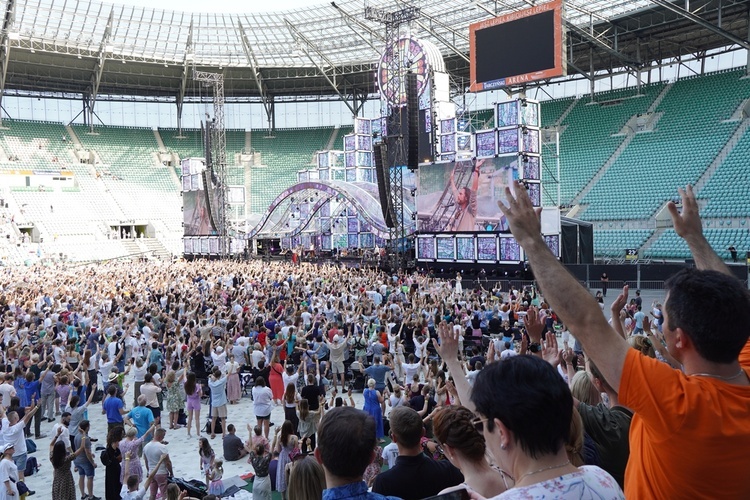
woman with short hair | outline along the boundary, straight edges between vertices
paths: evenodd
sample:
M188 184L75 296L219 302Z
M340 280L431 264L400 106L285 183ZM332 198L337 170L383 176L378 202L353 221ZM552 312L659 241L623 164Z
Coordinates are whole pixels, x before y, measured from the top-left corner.
M568 499L581 498L620 499L624 497L615 479L597 466L573 466L566 453L566 439L570 431L574 400L566 383L549 363L535 356L515 356L498 363L491 363L479 373L471 393L478 417L472 421L477 429L481 429L488 447L500 466L515 478L515 487L493 498L550 497Z

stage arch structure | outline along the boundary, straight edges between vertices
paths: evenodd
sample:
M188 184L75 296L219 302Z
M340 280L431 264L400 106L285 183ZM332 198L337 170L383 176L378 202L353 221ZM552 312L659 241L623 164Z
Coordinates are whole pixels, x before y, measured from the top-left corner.
M378 244L382 245L390 234L382 215L376 184L365 182L351 182L330 180L306 180L291 186L278 195L260 221L244 235L246 239L281 239L283 248L312 245L323 250L335 248L371 248ZM414 207L413 203L406 208L409 221ZM412 197L411 191L404 193L405 197ZM410 230L414 231L416 225L412 224Z

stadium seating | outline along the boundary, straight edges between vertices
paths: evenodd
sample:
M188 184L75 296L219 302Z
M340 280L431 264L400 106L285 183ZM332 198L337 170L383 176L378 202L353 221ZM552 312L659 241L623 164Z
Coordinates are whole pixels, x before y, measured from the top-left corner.
M716 73L702 77L687 78L676 82L656 109L662 116L653 132L637 134L631 143L581 202L589 207L579 216L588 220L613 220L641 219L650 217L668 200L676 195L676 187L696 182L714 159L737 127L739 122L725 122L750 92L750 81L741 79L742 71ZM570 172L566 170L563 183Z
M181 138L178 138L178 130L169 128L159 128L158 132L168 152L177 154L180 159L195 157L200 158L204 157L204 149L202 137L202 133L200 129L183 129ZM225 131L225 137L227 164L230 166L238 164L235 160L236 155L245 151L245 130L230 129Z
M573 98L566 98L560 99L541 101L541 121L542 127L547 127L554 126L566 109L568 109L574 100ZM583 104L581 101L575 105Z
M152 129L129 127L97 127L93 136L84 126L74 126L74 130L84 148L95 150L104 164L97 167L113 199L128 218L143 219L158 218L164 216L173 219L180 219L178 187L178 182L167 167L158 163L155 154L159 149Z
M313 167L313 153L325 149L333 132L333 127L322 127L320 128L294 129L280 129L275 131L272 137L268 137L266 131L260 130L252 132L251 137L252 150L261 153L261 161L262 167L253 167L251 173L250 202L250 211L254 213L265 213L273 199L286 188L296 183L298 170Z
M204 148L200 129L183 129L180 138L178 138L178 129L160 128L159 131L160 136L168 152L172 152L177 153L180 159L189 158L200 158L204 157Z
M618 134L632 116L638 113L645 113L663 88L662 84L642 86L641 92L642 96L638 96L635 88L604 92L596 94L596 104L588 104L588 96L579 100L563 122L566 127L560 138L561 172L561 193L562 203L568 203L578 194L621 144L625 137L612 135ZM544 117L544 106L541 111Z
M746 132L734 148L712 176L703 189L699 191L697 198L707 200L707 205L701 212L702 217L720 218L737 217L750 217L750 133Z
M598 257L619 258L624 257L624 250L632 248L639 249L653 233L653 230L647 229L640 229L636 230L594 230L594 254Z
M73 159L71 153L73 146L67 135L66 131L63 125L44 122L6 119L2 124L9 130L3 130L0 136L2 140L2 146L8 156L18 158L0 164L0 168L4 170L19 170L24 169L47 170L58 170Z
M76 185L61 189L15 186L7 192L12 208L23 209L22 218L35 224L46 239L67 253L66 244L100 241L103 254L114 255L126 248L105 241L110 224L124 219L152 223L162 243L179 252L181 229L179 166L162 166L156 153L161 149L152 128L98 127L92 136L84 125L72 125L83 148L97 152L99 165L78 164L73 153L76 147L62 124L6 119L0 135L0 145L9 159L0 163L0 170L73 171ZM740 124L729 119L750 93L750 80L742 80L743 69L687 78L675 82L655 109L660 116L652 132L638 133L583 199L580 218L604 224L595 229L595 256L619 258L625 248L641 248L653 233L653 229L624 229L623 221L647 221L669 199L674 198L676 187L699 179ZM563 204L574 199L626 138L619 133L630 118L649 109L665 84L643 85L640 97L633 88L595 94L596 104L589 104L589 96L541 102L542 126L552 126L570 109L562 123L565 128L560 137ZM242 186L249 177L250 213L263 214L278 193L297 182L297 171L314 166L314 152L328 148L343 150L343 137L353 131L352 126L276 130L271 138L263 129L248 134L243 130L227 130L226 140L229 184ZM730 243L741 249L750 248L748 232L741 220L750 216L750 135L748 131L698 193L707 220L709 240L727 258ZM166 149L182 158L203 155L200 129L183 130L184 139L176 139L176 129L158 130ZM672 231L666 231L640 256L657 259L680 259L688 257L687 249ZM493 109L471 112L471 129L492 127ZM236 165L237 155L243 153L258 153L259 164L248 168ZM6 248L1 254L22 257L29 251ZM424 177L422 183L442 184L445 179Z
M707 239L712 247L723 259L730 259L730 252L726 249L732 244L739 250L750 248L750 230L747 228L716 228L704 230ZM691 257L687 244L680 238L677 235L673 229L669 229L662 234L650 247L643 252L642 258L659 259L687 259Z

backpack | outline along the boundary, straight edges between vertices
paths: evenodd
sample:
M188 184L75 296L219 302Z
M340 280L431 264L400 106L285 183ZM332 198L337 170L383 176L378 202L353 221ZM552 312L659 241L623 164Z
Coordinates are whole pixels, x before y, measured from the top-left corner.
M214 430L212 433L211 428L211 420L213 419L209 419L206 423L204 428L204 432L210 434L219 434L223 433L222 424L222 420L218 417L214 426Z
M24 472L24 476L30 476L37 472L38 472L39 468L38 463L36 457L30 456L27 459L26 466Z

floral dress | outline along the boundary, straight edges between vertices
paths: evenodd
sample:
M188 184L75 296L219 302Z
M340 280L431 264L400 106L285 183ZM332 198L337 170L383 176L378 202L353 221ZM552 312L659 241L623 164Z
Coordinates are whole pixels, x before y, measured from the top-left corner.
M138 450L144 441L143 437L133 440L125 439L121 440L119 447L122 457L125 457L129 451L130 454L129 474L138 478L139 482L140 482L143 476L141 461L138 455ZM124 466L122 466L120 474L120 481L124 484Z
M167 411L172 412L179 412L179 410L184 409L184 399L180 390L181 384L177 381L180 379L175 379L175 381L171 386L167 388L166 395L166 407Z
M76 456L72 454L68 454L65 458L63 463L59 468L54 468L52 484L52 493L51 498L58 500L76 500L77 496L76 488L72 472L71 471L71 463ZM50 452L50 461L53 455Z

